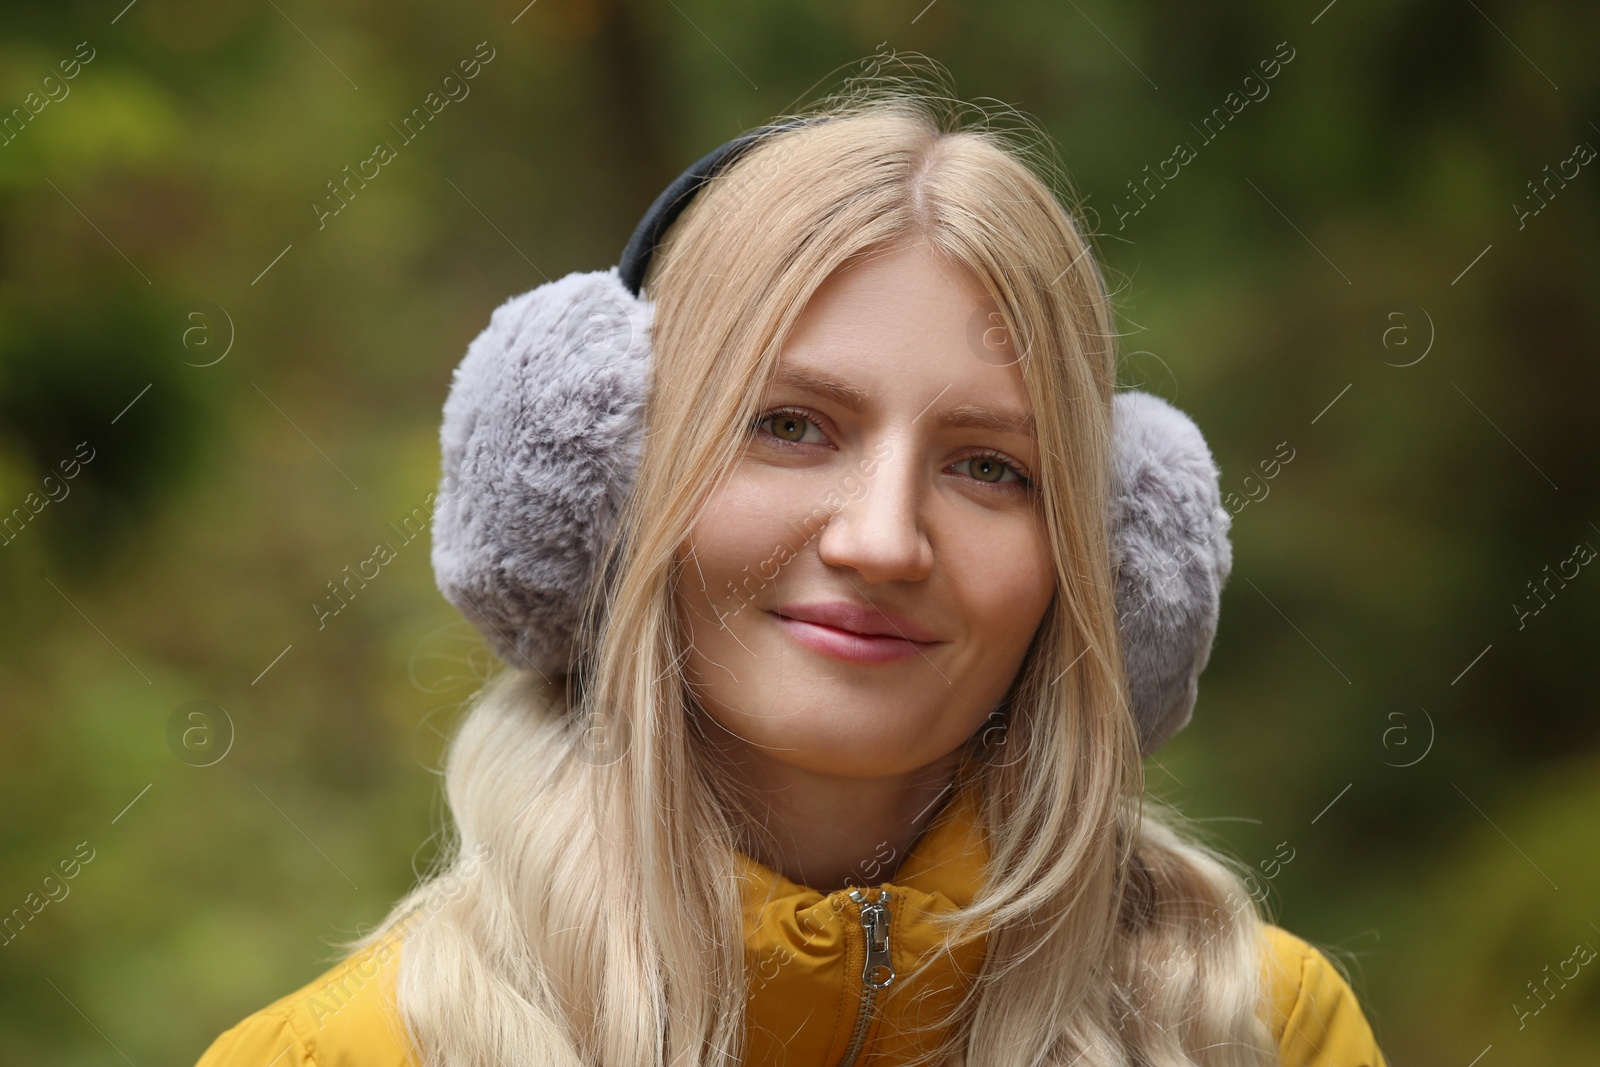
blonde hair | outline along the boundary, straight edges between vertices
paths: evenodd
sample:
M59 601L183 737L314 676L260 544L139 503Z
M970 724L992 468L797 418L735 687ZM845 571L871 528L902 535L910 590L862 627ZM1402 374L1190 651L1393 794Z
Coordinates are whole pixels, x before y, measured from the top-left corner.
M356 949L405 929L397 989L400 1017L427 1067L533 1064L637 1067L741 1062L747 985L740 892L734 865L738 804L696 724L682 669L684 633L672 611L677 552L710 490L735 467L782 342L820 283L852 258L908 240L924 240L973 273L997 303L1020 361L1042 448L1041 505L1054 551L1057 591L1004 706L1005 760L994 759L993 730L979 730L963 752L957 780L977 788L992 860L985 889L949 918L948 938L987 937L984 971L959 1005L939 1061L996 1067L1048 1064L1258 1066L1277 1062L1261 1012L1263 940L1236 862L1172 829L1178 816L1144 799L1142 764L1121 661L1106 526L1116 348L1112 307L1083 234L1046 179L1057 179L1051 161L983 111L877 70L798 116L830 118L770 136L703 188L670 232L645 283L655 307L647 437L636 484L584 614L573 676L554 682L508 667L487 685L452 739L444 781L455 830L441 874L418 885ZM451 874L458 891L440 903L437 882Z

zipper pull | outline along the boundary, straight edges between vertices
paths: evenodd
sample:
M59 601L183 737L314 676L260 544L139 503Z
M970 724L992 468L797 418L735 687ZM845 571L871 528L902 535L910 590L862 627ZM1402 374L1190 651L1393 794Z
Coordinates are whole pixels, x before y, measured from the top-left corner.
M881 890L877 898L869 903L857 889L852 889L850 896L860 904L860 922L865 934L866 956L862 976L864 986L874 990L888 987L895 977L889 951L890 913L887 904L891 896L891 890Z

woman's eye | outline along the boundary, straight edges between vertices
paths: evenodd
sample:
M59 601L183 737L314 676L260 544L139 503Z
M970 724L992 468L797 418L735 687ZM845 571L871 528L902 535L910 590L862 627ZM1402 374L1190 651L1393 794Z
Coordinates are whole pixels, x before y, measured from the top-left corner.
M1030 487L1032 483L1019 468L995 455L978 454L957 462L956 466L967 464L973 480L998 487L1021 490Z
M752 423L752 431L770 424L772 428L765 432L787 443L826 443L825 437L821 437L820 426L817 433L821 440L806 441L805 436L808 427L817 427L817 422L797 411L780 410L765 414Z

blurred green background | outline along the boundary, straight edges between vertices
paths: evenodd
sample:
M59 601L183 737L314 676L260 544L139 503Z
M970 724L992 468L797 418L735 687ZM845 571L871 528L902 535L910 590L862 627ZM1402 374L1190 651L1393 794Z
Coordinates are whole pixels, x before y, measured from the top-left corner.
M1600 568L1578 562L1600 545L1597 311L1600 234L1600 149L1600 7L1510 0L1067 3L566 0L318 5L299 0L112 0L0 5L0 517L13 517L0 536L0 912L24 911L0 944L0 1060L9 1065L190 1064L221 1029L320 973L340 938L378 919L432 857L441 816L436 762L458 707L491 664L483 645L434 589L426 540L395 533L438 482L437 428L452 369L495 305L550 278L613 264L645 206L683 166L720 142L832 87L880 48L926 53L949 71L958 95L1014 104L1042 122L1094 214L1122 316L1125 384L1160 393L1196 418L1211 442L1233 501L1235 566L1194 722L1149 763L1150 789L1181 804L1215 843L1259 868L1277 920L1342 958L1393 1063L1509 1065L1591 1062L1600 1043L1600 967L1550 982L1578 945L1600 948L1600 721L1596 721ZM381 541L399 552L342 612L319 621L315 605ZM466 59L493 57L408 143L393 128ZM398 151L334 216L328 187L382 140ZM1132 191L1182 144L1194 152L1172 180Z

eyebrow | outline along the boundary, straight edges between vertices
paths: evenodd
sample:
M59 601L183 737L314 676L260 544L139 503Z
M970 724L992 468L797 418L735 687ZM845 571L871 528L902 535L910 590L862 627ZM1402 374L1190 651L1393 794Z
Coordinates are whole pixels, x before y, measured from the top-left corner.
M935 418L936 425L946 428L973 428L1036 438L1036 421L1033 415L996 410L962 402L941 412ZM829 398L851 411L859 413L867 404L870 394L858 387L812 372L796 368L786 368L779 371L774 378L775 383L801 388Z
M1034 416L994 410L963 403L940 413L936 418L936 424L942 427L958 427L975 428L1036 438L1036 425Z

